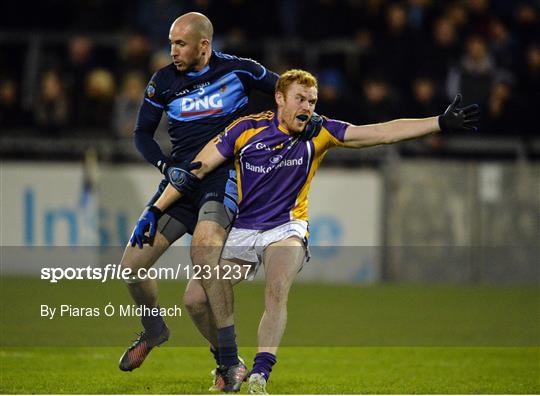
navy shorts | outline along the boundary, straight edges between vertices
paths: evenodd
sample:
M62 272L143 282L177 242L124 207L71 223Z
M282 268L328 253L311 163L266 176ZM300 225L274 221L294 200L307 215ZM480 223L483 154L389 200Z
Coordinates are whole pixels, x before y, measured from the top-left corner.
M199 210L207 201L216 201L221 203L235 214L238 210L238 197L236 176L236 172L230 163L215 170L209 174L201 181L201 185L197 191L190 196L181 198L164 211L166 213L186 226L189 234L193 234L196 225L198 221ZM156 192L147 205L153 205L161 195L168 183L164 178L159 185Z

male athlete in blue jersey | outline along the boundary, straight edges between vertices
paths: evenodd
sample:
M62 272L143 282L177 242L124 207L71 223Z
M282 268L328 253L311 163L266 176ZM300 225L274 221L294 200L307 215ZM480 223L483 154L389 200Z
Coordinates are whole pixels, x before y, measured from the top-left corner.
M300 70L291 70L280 76L275 93L277 110L240 118L229 126L222 134L206 145L194 160L201 167L191 170L192 175L204 179L230 159L234 159L237 175L239 213L222 254L222 268L246 265L255 271L260 264L264 264L266 282L265 295L265 308L258 330L259 347L248 382L249 393L266 394L266 385L273 367L277 360L276 353L287 321L287 302L289 290L306 257L308 230L308 192L315 173L328 150L333 147L359 148L417 138L441 131L474 131L478 122L478 105L457 108L461 98L459 94L443 115L420 119L401 119L378 124L358 126L325 117L319 134L308 141L302 141L299 136L307 120L313 113L317 99L317 81L310 73ZM175 202L184 190L188 180L172 183L155 203L156 210L163 210ZM153 225L140 223L142 235ZM202 310L205 306L205 296L201 293L199 304ZM188 166L182 168L187 172Z
M175 20L171 27L169 36L173 63L155 73L148 85L139 113L134 133L134 143L146 160L158 168L165 177L141 218L145 219L157 216L152 206L170 181L172 165L190 163L198 152L215 136L246 110L249 92L254 89L273 95L278 76L254 61L220 53L212 50L213 27L209 19L198 13L188 13ZM167 209L156 225L157 232L149 245L131 238L122 258L121 265L136 274L138 269L151 267L171 244L187 232L192 234L191 257L193 265L214 267L218 265L222 248L237 211L237 191L235 171L232 163L223 163L193 194L184 197ZM204 294L213 313L207 318L201 318L187 307L198 327L200 321L212 321L212 331L204 334L210 343L217 363L231 370L220 372L233 377L238 371L245 371L245 366L239 361L236 348L228 347L235 344L234 326L228 323L221 311L228 312L227 304L232 305L232 289L229 283L211 277L210 279L191 280L186 290L186 300L192 295ZM165 342L169 336L169 331L161 316L143 315L141 319L144 329L139 338L121 357L119 364L121 370L130 371L140 366L152 348ZM128 283L129 290L136 304L150 308L157 307L157 284L155 280L133 278ZM164 110L167 115L172 146L171 158L165 156L153 137ZM310 119L310 128L306 128L305 133L316 133L317 123ZM133 247L138 242L140 249Z

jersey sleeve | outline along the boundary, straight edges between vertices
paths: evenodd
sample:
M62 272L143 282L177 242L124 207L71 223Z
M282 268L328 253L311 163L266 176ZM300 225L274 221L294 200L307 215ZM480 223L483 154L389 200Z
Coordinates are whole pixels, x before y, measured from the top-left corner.
M328 147L344 146L344 140L345 132L347 128L351 124L338 120L330 119L326 117L323 117L323 123L322 127L328 132L329 138Z
M242 79L246 82L250 89L256 89L268 94L273 94L275 90L275 86L279 77L277 74L269 70L254 60L245 58L239 58L239 68L238 72Z
M144 102L149 104L158 109L162 111L166 108L166 100L164 96L164 92L167 91L165 87L167 83L164 78L163 74L158 71L153 75L148 84L145 91L144 98Z
M138 113L134 131L134 142L137 149L147 161L157 167L163 162L167 162L167 158L155 140L154 135L162 116L163 111L165 107L165 99L162 93L166 90L163 88L164 82L158 71L152 78L146 88L142 102Z
M219 152L226 158L233 158L238 150L237 141L240 137L250 126L250 120L245 120L239 119L230 124L218 137L218 142L216 146Z

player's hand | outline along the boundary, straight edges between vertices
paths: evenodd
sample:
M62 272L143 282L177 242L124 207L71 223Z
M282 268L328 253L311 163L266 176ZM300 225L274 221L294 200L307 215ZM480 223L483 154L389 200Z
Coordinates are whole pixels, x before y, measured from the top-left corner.
M462 99L461 94L457 94L453 102L449 106L444 113L438 117L438 121L441 131L446 132L474 131L475 133L478 129L478 126L480 110L477 104L470 105L460 109L458 106Z
M136 244L142 249L144 243L152 244L157 228L157 224L159 219L162 215L161 210L153 205L146 208L140 217L134 229L130 239L130 243L133 248ZM145 234L148 233L148 236Z
M199 169L202 165L201 161L192 163L186 160L169 166L166 171L166 177L170 184L178 191L184 194L188 194L197 190L200 184L200 179L191 172L192 170Z
M167 173L167 171L170 166L175 164L175 162L171 159L170 159L166 161L161 161L161 160L157 163L157 167L167 180L168 181L169 181Z
M317 136L321 130L323 122L323 118L319 115L317 113L313 113L310 119L307 123L303 131L299 134L299 138L304 141L307 141Z

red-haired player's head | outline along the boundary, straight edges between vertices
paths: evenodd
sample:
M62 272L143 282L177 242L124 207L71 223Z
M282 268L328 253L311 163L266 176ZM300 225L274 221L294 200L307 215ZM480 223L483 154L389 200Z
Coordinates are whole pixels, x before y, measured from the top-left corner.
M280 76L276 84L275 97L277 105L277 116L280 124L292 133L299 133L303 131L307 122L310 118L314 111L318 96L318 86L317 79L310 73L303 70L293 69L287 71Z

